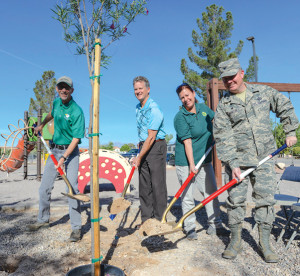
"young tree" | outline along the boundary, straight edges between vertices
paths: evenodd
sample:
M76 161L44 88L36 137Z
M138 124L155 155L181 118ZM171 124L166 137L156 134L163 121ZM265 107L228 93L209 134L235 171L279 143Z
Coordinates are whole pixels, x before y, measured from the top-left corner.
M100 84L99 68L95 68L95 54L94 48L96 45L95 41L101 41L101 66L108 66L109 58L105 53L108 46L122 37L128 34L128 25L133 22L139 14L147 14L148 10L145 8L146 0L135 0L131 1L113 0L62 0L61 5L56 5L53 10L55 17L61 24L63 28L65 41L75 45L77 54L86 56L91 85L92 89L89 113L89 150L91 162L90 169L93 173L93 142L92 138L93 132L93 116L94 84ZM95 123L99 118L99 110L95 110ZM93 174L90 175L90 183L95 183L93 180ZM99 270L99 260L96 264ZM94 232L93 226L91 231ZM100 61L97 60L96 65Z
M93 87L95 81L100 81L100 76L94 76L94 48L96 39L101 39L101 65L104 67L108 65L110 57L105 54L107 47L116 41L128 34L128 25L133 22L139 14L149 14L145 6L148 0L135 0L131 1L113 0L63 0L60 5L57 4L53 10L55 15L54 18L60 22L64 31L64 40L69 43L75 45L77 55L86 55L91 86ZM93 88L90 105L89 115L90 119L89 124L89 133L93 133L92 128L93 124ZM90 155L92 151L92 139L90 136L89 143Z
M188 50L188 55L190 62L194 63L201 71L199 74L195 69L190 69L185 59L181 59L181 65L180 69L184 76L184 81L189 83L194 89L200 97L206 100L206 84L211 78L218 77L220 74L217 67L219 63L229 58L237 57L241 53L243 45L243 41L240 40L234 51L231 51L230 44L231 31L233 30L233 18L231 12L227 11L224 19L223 17L224 7L213 4L205 8L207 11L202 13L202 19L197 18L197 25L200 30L200 34L193 30L192 33L192 40L193 44L197 49L195 53L190 47Z
M55 91L56 84L55 73L52 71L45 71L42 76L41 80L36 81L34 90L35 96L36 99L30 98L29 115L30 116L37 116L37 115L39 108L41 108L43 113L47 113L51 111L54 98L58 96L56 90Z

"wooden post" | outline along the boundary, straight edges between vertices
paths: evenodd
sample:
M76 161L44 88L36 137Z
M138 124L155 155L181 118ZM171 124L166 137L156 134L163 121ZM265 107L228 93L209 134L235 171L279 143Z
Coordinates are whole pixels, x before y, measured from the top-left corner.
M40 181L41 181L41 139L38 134L37 141L37 180ZM40 108L38 111L38 125L42 124L41 123L42 115L42 111Z
M219 80L216 78L212 78L208 83L207 88L207 93L208 105L215 113L219 100L219 95L218 91L219 87ZM213 166L214 168L217 185L219 189L222 185L222 166L221 161L217 158L216 147L214 147L213 150Z
M24 134L23 138L24 142L24 160L23 164L24 174L24 179L27 179L28 173L28 154L27 150L28 142L28 137L27 133L28 129L24 129ZM24 121L26 127L28 123L28 111L25 111L24 114Z
M92 186L92 204L91 208L92 212L92 223L93 259L93 271L94 275L99 276L101 271L100 266L101 262L100 257L100 230L99 207L99 155L98 157L99 149L99 109L100 87L100 73L101 51L101 40L96 38L95 43L95 63L94 72L93 95L93 155L92 161L93 163L93 171L91 172L93 181Z

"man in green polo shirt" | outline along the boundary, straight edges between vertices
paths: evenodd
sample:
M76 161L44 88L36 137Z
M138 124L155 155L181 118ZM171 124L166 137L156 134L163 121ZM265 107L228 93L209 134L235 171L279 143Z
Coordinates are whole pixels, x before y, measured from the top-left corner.
M51 192L54 186L54 182L57 176L57 168L65 165L66 174L72 186L74 194L78 193L79 150L78 145L84 136L85 126L85 121L83 111L72 98L72 94L74 90L71 78L64 76L58 79L56 86L56 90L60 97L54 100L52 109L40 125L35 128L35 133L41 132L43 128L48 122L54 118L54 129L53 142L50 146L54 155L58 161L58 165L56 167L50 157L47 159L41 184L39 191L40 198L39 205L39 212L37 222L28 226L28 231L35 231L40 229L49 227ZM81 239L81 210L80 201L74 199L68 198L69 204L69 212L72 231L69 241L76 242Z

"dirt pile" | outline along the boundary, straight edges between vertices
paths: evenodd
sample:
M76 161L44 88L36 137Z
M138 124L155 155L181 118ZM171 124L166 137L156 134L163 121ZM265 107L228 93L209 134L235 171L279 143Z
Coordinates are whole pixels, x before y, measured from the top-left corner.
M109 212L112 214L117 214L126 210L131 204L131 202L127 200L122 197L120 198L114 199L112 203L109 207Z
M144 222L139 230L140 235L147 236L161 235L161 234L169 232L173 230L173 227L170 225L166 223L162 223L156 219L152 219L149 219Z

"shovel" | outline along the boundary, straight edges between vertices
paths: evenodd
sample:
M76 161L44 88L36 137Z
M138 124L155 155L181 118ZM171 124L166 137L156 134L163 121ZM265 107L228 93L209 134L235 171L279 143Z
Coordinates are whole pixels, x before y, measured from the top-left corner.
M183 216L175 226L169 231L164 232L160 233L156 233L148 235L149 236L157 236L170 234L178 231L183 230L183 223L186 218L197 211L203 207L212 200L218 196L226 190L232 186L242 181L236 178L232 179L232 180L222 187L205 199L200 203L185 214ZM252 172L258 167L286 148L287 146L285 143L284 145L269 155L259 162L258 166L251 168L243 172L240 176L241 179L245 178L248 175Z
M114 199L110 207L110 211L113 209L117 209L116 213L111 213L109 216L112 221L116 216L118 212L119 213L127 209L131 204L130 202L124 199L126 193L133 175L136 167L134 165L131 170L125 186L121 195L121 198Z
M166 217L171 208L178 199L196 173L192 172L190 174L173 198L169 205L166 209L162 217L161 222L162 223L166 223ZM214 146L215 144L215 142L213 142L211 146L210 146L202 157L197 164L195 168L197 170L198 170L210 152Z
M68 188L68 193L62 193L63 195L73 199L79 200L84 202L88 202L90 201L90 197L84 194L78 193L80 194L74 194L70 183L63 171L61 167L58 167L57 169L59 173L65 182ZM58 163L55 157L48 146L46 142L42 136L41 133L38 133L47 151L55 165L59 164Z

